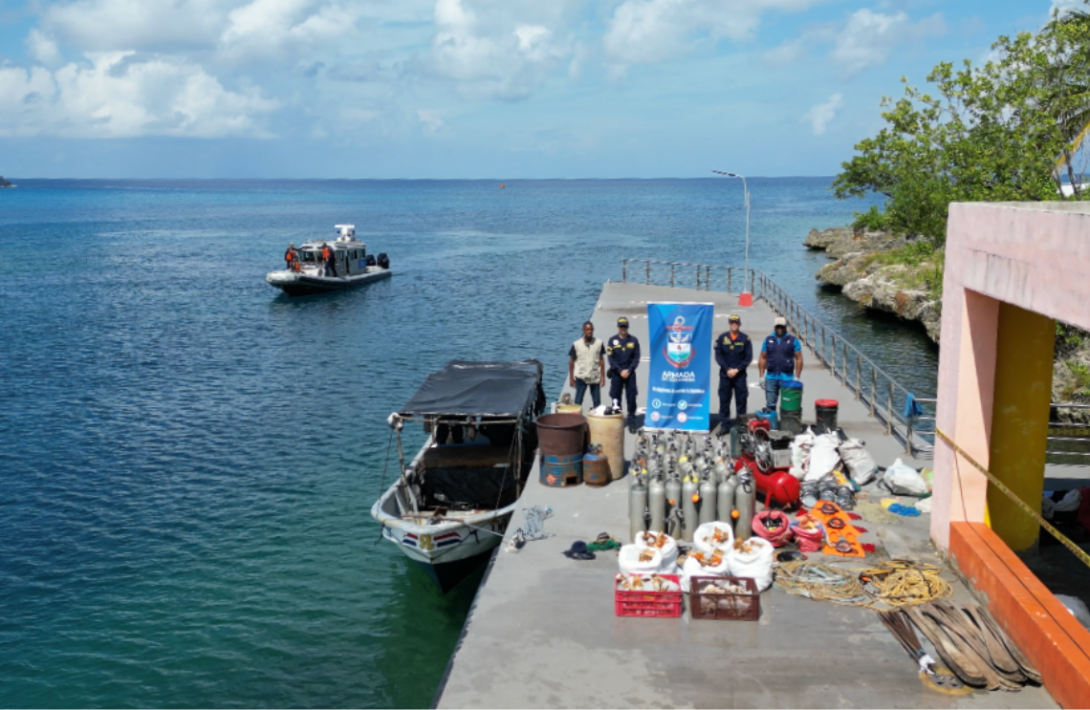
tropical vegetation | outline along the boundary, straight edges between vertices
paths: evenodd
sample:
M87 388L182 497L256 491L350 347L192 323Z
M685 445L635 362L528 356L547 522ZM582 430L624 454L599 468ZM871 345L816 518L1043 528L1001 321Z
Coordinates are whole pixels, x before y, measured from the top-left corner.
M884 208L856 214L856 228L888 230L919 238L936 248L944 243L949 203L957 201L1039 201L1084 198L1082 183L1086 151L1079 151L1090 125L1090 12L1077 10L1057 13L1039 32L1000 37L993 46L991 58L980 67L967 60L958 65L947 62L937 65L926 78L934 87L928 92L905 83L904 96L898 100L883 98L885 126L875 135L856 144L857 155L845 163L832 188L839 199L876 193L886 196Z

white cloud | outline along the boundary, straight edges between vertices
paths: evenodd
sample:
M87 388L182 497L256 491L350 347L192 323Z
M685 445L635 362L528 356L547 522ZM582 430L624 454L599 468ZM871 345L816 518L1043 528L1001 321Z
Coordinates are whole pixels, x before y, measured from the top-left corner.
M228 58L261 58L284 57L285 52L315 47L334 38L349 34L353 31L357 15L337 3L314 8L314 0L255 0L230 12L227 18L228 24L220 39L220 49Z
M418 110L417 113L418 118L428 133L435 134L446 128L444 121L439 117L435 111L431 110Z
M25 44L29 55L38 62L47 66L55 66L61 62L61 55L56 42L36 28L32 28L28 34Z
M816 4L818 0L624 0L613 12L603 39L605 51L612 62L625 65L657 63L685 53L703 42L716 42L724 38L738 41L750 39L759 25L762 15L771 10L799 11Z
M545 75L571 53L566 43L558 40L553 30L541 22L526 18L534 14L531 3L524 6L509 3L505 11L494 3L485 10L497 10L483 16L466 7L462 0L437 0L435 7L435 34L432 41L432 66L436 75L458 82L464 94L486 98L523 99L544 79Z
M229 4L224 0L175 0L171 2L155 2L151 0L78 0L74 2L51 5L43 13L39 24L45 33L81 51L153 50L162 52L178 48L211 47L218 40Z
M217 79L195 64L162 58L139 60L130 52L88 54L89 65L70 63L52 73L40 66L27 70L11 67L0 68L0 135L30 135L47 134L68 137L117 138L150 135L200 137L216 137L234 135L261 137L269 135L258 122L260 116L277 108L277 103L264 98L257 92L238 93L226 90Z
M828 125L835 117L837 112L843 106L843 98L841 93L835 93L825 102L816 105L810 108L802 118L801 122L810 122L814 136L820 136L824 134Z
M796 63L804 56L806 49L806 39L801 37L783 43L776 48L766 51L763 56L764 63L774 67L779 67L791 65Z
M853 74L867 67L883 65L898 44L920 41L930 36L939 36L946 32L946 22L941 12L913 24L906 13L882 14L864 8L853 13L844 27L838 34L830 58L836 63L844 67L847 73Z

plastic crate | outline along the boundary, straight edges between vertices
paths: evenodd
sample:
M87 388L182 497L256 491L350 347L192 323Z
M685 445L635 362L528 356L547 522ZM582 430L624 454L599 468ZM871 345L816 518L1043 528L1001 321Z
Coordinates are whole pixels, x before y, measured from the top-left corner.
M659 576L677 585L677 591L626 591L617 588L618 581L614 580L615 600L615 615L621 617L644 617L677 618L682 615L682 595L679 576L664 574Z
M690 584L690 617L695 619L742 620L757 621L760 616L760 594L754 578L726 577L692 577ZM747 591L743 593L705 594L698 591L708 584L743 586Z

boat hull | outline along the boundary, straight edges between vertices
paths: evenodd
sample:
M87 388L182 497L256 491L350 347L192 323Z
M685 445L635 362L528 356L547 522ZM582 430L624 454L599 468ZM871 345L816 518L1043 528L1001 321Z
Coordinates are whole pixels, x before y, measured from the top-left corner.
M487 560L489 556L502 540L514 508L514 504L500 510L483 512L469 517L463 522L451 521L428 525L402 519L389 508L396 505L394 498L395 483L372 508L372 516L382 524L382 537L394 545L413 562L420 566L444 593L450 591Z
M289 296L301 296L347 290L390 277L392 272L388 269L383 269L379 267L370 267L367 273L344 277L329 277L298 273L286 270L271 272L266 276L267 283L281 290Z

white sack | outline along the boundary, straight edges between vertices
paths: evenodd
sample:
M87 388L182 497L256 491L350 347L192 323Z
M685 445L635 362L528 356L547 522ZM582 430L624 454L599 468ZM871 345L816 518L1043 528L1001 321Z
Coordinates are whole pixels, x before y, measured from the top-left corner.
M639 555L649 548L641 548L634 545L624 545L620 550L618 558L620 572L627 574L646 575L651 574L668 573L661 553L655 549L651 550L653 557L649 562L640 562Z
M1073 512L1078 510L1081 504L1081 492L1077 489L1073 489L1068 491L1060 502L1054 504L1054 512Z
M679 549L675 540L667 534L648 531L637 534L634 542L635 546L641 548L652 548L658 550L662 556L663 562L663 569L659 571L662 573L671 573L671 571L676 564L679 554ZM664 539L661 547L657 544L660 535Z
M723 577L728 575L730 555L723 554L721 564L715 567L702 565L697 559L690 555L682 566L681 575L682 590L685 592L690 592L690 581L692 577Z
M804 481L817 481L832 472L837 466L840 460L840 456L837 450L839 440L835 434L823 434L816 437L810 453L809 466L805 473Z
M919 496L930 492L930 487L917 471L904 463L898 458L885 472L882 477L882 484L895 495Z
M1082 600L1076 597L1065 595L1055 595L1078 622L1080 624L1088 630L1090 630L1090 610Z
M693 540L694 547L700 552L707 554L718 552L725 554L729 553L733 546L734 540L733 526L729 523L717 521L700 525L694 533ZM726 534L727 539L720 543L714 543L713 536L717 529Z
M752 537L740 548L733 551L729 561L730 576L751 578L755 580L758 590L762 591L771 586L774 549L771 543L761 538Z
M846 467L851 478L861 486L870 483L877 476L877 464L862 442L856 439L850 439L838 447L838 452Z

